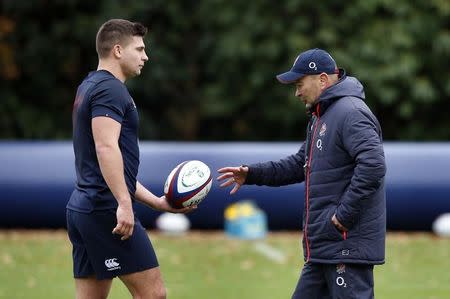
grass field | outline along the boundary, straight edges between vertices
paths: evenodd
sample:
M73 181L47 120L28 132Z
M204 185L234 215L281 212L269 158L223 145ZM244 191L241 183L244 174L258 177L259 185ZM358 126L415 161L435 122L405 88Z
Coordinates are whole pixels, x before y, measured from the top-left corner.
M300 233L271 233L264 242L281 253L285 259L275 260L269 258L256 249L256 242L229 239L221 232L208 233L192 232L180 237L169 236L151 231L150 235L159 259L168 291L168 298L178 299L203 298L227 299L266 298L289 298L297 280L303 262L301 249L299 245ZM74 290L71 263L71 248L64 231L5 231L0 231L0 298L34 298L38 299L74 298ZM387 263L375 269L376 298L391 299L450 299L450 239L439 239L429 234L389 233L387 241ZM128 292L119 280L115 280L109 298L129 298Z

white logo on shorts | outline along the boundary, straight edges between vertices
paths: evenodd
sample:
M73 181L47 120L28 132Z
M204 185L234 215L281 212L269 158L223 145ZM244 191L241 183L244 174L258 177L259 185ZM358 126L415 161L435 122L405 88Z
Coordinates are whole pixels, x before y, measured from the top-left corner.
M105 265L108 269L106 270L110 271L117 270L117 269L121 269L120 265L117 261L116 263L117 258L112 258L110 259L106 259L104 263L105 263Z
M338 286L346 288L347 286L347 285L343 277L339 276L336 279L336 283Z

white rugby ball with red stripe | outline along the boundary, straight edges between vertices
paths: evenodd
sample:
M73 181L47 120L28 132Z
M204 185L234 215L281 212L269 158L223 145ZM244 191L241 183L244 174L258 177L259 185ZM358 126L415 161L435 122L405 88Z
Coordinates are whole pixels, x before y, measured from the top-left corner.
M167 178L164 187L164 192L167 200L170 205L175 208L181 208L199 204L206 196L210 190L212 184L212 180L210 168L203 162L196 160L190 160L181 163L173 169Z

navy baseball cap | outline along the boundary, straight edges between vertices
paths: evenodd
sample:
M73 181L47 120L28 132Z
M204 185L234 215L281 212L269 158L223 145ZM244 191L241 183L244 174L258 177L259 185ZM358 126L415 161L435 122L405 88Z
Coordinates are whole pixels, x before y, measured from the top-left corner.
M329 53L321 49L316 48L305 51L299 54L294 63L290 71L280 74L276 76L278 80L282 83L287 84L293 83L301 78L306 75L319 74L323 73L332 74L336 74L340 73L334 60Z

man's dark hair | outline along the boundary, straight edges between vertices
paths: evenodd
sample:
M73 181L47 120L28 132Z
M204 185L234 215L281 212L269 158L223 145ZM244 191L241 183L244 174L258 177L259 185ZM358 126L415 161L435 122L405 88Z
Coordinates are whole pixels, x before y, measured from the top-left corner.
M123 46L127 44L129 39L133 36L139 36L144 37L147 32L147 28L141 24L136 22L131 22L127 20L121 19L111 19L104 23L100 28L97 34L96 39L96 50L98 54L99 58L103 58L107 56L115 44L119 44Z

